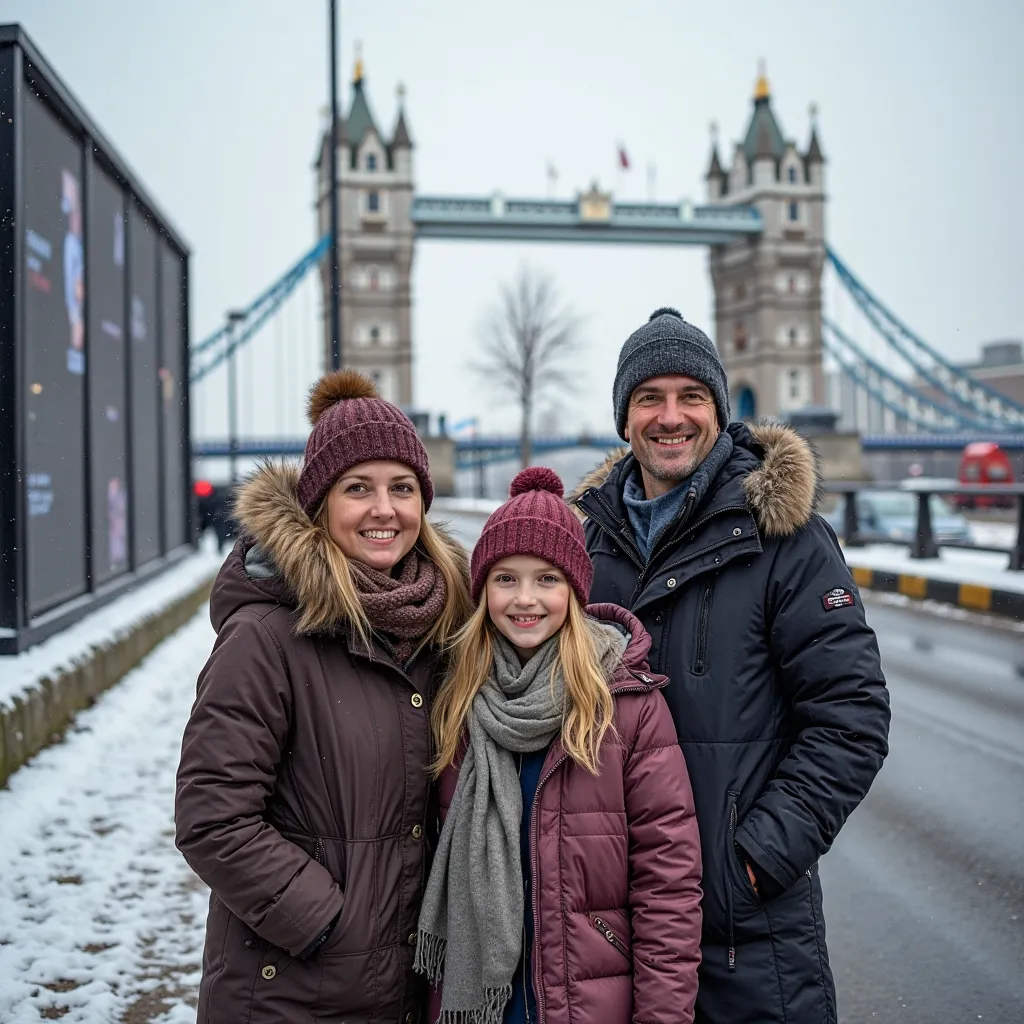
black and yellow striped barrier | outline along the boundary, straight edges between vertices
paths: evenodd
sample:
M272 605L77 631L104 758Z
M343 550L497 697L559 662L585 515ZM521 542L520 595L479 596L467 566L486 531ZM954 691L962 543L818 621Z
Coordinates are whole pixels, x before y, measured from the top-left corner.
M935 579L916 575L887 572L864 567L851 567L854 580L860 588L901 594L919 600L931 600L977 611L986 612L1024 619L1024 593L994 589L983 585Z

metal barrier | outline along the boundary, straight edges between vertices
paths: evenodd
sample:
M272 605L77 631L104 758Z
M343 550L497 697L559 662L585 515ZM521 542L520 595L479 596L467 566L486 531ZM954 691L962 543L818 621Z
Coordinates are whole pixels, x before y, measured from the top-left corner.
M850 548L875 543L904 544L904 540L895 540L884 535L862 530L859 523L856 498L861 492L900 491L917 495L917 512L914 536L909 545L909 556L915 559L937 558L942 547L1009 554L1009 570L1024 571L1024 484L982 485L910 480L891 483L840 481L826 484L825 492L843 497L844 508L842 540ZM1009 496L1017 499L1017 529L1015 543L1010 547L1003 547L943 540L936 537L933 529L930 499L933 495L943 496L954 495L994 497Z

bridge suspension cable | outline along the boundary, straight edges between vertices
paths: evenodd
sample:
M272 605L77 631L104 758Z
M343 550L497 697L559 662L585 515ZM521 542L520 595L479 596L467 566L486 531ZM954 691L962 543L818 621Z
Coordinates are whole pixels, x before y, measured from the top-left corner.
M859 309L892 349L899 353L919 376L949 401L953 409L962 411L965 422L969 419L978 423L985 429L1024 430L1024 406L1005 396L952 363L916 334L869 290L831 248L826 248L827 258L838 279Z
M191 352L192 363L190 378L191 382L199 382L224 362L236 349L245 344L277 311L288 297L324 256L329 246L329 238L325 237L319 240L307 253L262 293L243 311L244 315L239 325L235 326L234 334L227 324L195 346Z
M822 322L825 329L822 340L824 350L836 360L844 374L879 403L907 422L928 431L951 432L967 430L991 431L1005 429L1005 425L993 420L984 421L947 408L926 395L919 392L871 356L831 319L824 317Z

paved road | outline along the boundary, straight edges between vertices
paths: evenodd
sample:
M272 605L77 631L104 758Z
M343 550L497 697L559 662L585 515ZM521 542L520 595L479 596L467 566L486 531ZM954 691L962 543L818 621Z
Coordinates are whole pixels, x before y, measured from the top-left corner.
M869 598L868 618L878 635L894 709L890 756L873 789L822 864L828 934L843 1024L896 1021L902 1024L950 1024L980 1020L994 1024L1024 1024L1024 633L947 618ZM472 542L481 524L477 517L463 516L452 523L466 542Z
M893 706L890 756L866 801L853 816L822 865L828 938L839 991L840 1020L847 1024L875 1021L928 1024L977 1021L1024 1024L1024 633L953 620L870 600L867 614L878 635Z

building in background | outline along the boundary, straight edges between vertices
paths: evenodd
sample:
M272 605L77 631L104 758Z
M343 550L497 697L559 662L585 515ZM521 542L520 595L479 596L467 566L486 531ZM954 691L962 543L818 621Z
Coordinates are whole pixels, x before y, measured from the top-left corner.
M403 107L401 87L396 124L388 136L380 130L370 108L361 59L356 61L351 107L338 127L339 218L341 255L341 334L344 366L362 371L375 380L383 397L408 410L412 405L412 357L411 278L414 244L411 210L413 197L412 143ZM316 163L318 229L321 237L330 232L330 125L325 126ZM320 267L324 293L324 366L330 366L330 268L326 260Z
M825 260L825 207L824 160L812 114L811 135L803 153L794 142L785 138L772 109L769 83L763 72L756 85L751 119L744 140L736 144L729 169L720 162L717 140L713 140L711 159L706 177L708 202L717 205L750 205L758 208L764 225L761 236L710 249L709 264L715 293L716 343L729 374L733 416L739 419L785 414L805 407L823 405L827 398L822 366L821 275Z

